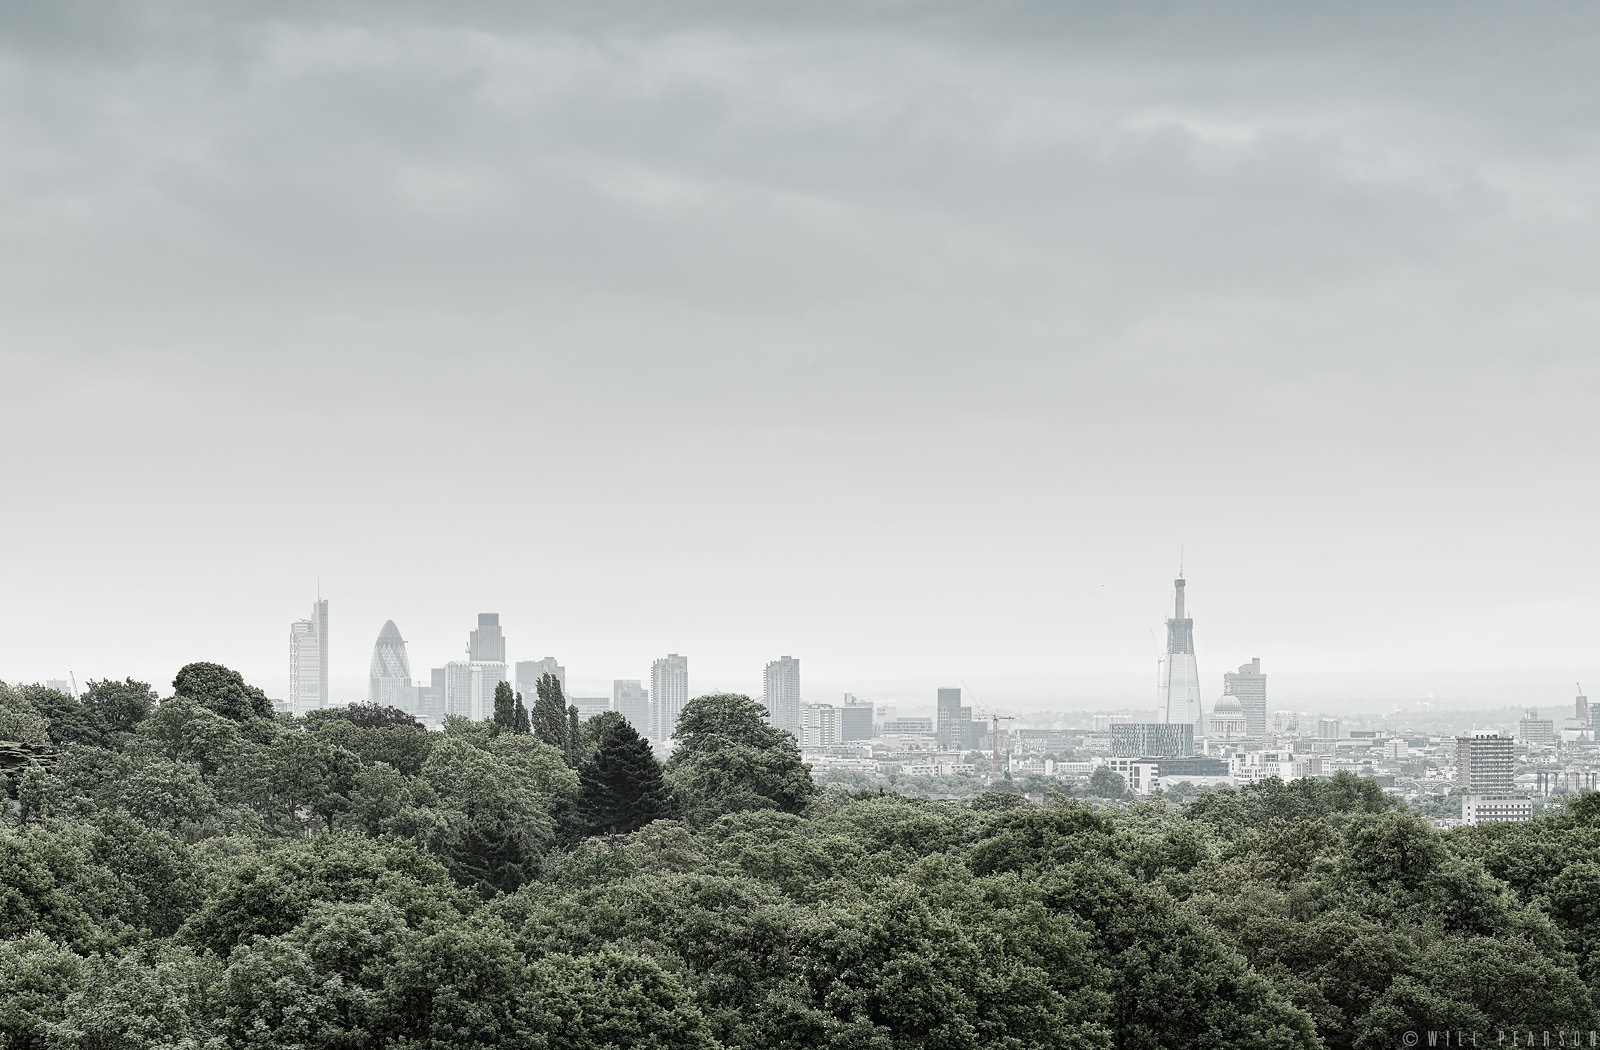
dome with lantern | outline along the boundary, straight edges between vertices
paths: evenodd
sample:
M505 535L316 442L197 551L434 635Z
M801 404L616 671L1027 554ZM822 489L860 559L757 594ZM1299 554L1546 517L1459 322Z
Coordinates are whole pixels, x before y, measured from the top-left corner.
M1225 694L1215 702L1207 727L1211 737L1225 740L1240 739L1246 735L1246 718L1239 699L1230 694Z

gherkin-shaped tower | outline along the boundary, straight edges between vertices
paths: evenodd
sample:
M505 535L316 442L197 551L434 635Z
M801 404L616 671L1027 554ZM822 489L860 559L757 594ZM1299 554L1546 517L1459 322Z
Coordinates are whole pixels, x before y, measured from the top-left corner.
M385 623L375 643L369 678L369 701L382 705L407 709L410 694L411 678L404 640L394 622L390 620Z

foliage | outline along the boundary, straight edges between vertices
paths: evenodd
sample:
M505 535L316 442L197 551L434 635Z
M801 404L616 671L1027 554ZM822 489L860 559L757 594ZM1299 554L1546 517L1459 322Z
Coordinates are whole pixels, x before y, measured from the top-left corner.
M254 718L270 718L272 714L271 702L260 689L247 685L238 673L215 663L192 663L181 669L173 681L174 696L191 700L216 713L237 722L244 722Z
M540 740L566 753L571 750L567 713L567 705L560 681L553 674L545 672L536 683L537 698L531 713L531 732Z
M661 767L650 746L624 718L606 721L606 732L597 742L593 756L579 772L578 816L585 834L627 834L669 814L669 804Z
M1126 779L1105 765L1095 768L1090 778L1088 787L1090 794L1100 798L1117 799L1125 797L1128 793Z
M765 708L748 697L735 694L718 694L691 699L682 710L674 736L677 746L666 766L668 784L689 822L704 827L726 813L768 809L798 814L815 796L818 790L791 734L773 728L765 722Z
M749 697L703 696L686 705L666 767L627 721L610 712L577 726L557 687L529 720L513 692L498 723L451 719L439 734L366 704L301 720L270 716L238 674L212 664L190 664L159 706L140 682L92 682L78 698L38 687L0 686L0 759L14 803L0 810L0 1047L223 1048L784 1048L1140 1050L1163 1046L1354 1050L1400 1045L1405 1031L1587 1031L1600 1027L1600 795L1581 796L1537 822L1438 832L1365 779L1339 776L1136 802L1111 778L1087 787L1102 798L1040 796L1026 777L977 793L931 777L818 789L793 744Z

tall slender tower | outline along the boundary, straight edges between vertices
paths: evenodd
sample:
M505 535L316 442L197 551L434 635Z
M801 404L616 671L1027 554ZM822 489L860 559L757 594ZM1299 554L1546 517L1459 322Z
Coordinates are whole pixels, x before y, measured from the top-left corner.
M768 663L764 671L763 690L763 703L769 714L769 724L777 728L787 730L799 738L801 731L801 704L798 659L783 655L779 660Z
M1161 663L1158 677L1157 720L1164 723L1194 725L1196 739L1203 735L1203 719L1199 677L1193 645L1193 620L1185 614L1185 580L1181 574L1175 581L1174 616L1167 620L1167 643L1166 654Z
M321 598L319 585L319 594L313 610L313 618L317 627L319 658L319 694L320 706L324 708L329 707L329 670L330 658L328 601Z
M290 648L290 702L293 713L300 715L310 710L328 707L329 697L328 680L328 602L319 596L312 610L312 618L295 622L291 625Z

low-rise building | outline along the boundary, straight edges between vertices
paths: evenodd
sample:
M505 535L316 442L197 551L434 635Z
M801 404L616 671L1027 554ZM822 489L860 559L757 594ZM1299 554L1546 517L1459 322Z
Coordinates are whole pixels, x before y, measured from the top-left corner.
M1478 795L1466 795L1462 801L1462 822L1469 827L1485 823L1521 823L1533 820L1533 804L1531 799L1525 796L1509 795L1500 796Z

